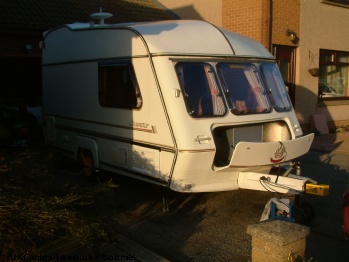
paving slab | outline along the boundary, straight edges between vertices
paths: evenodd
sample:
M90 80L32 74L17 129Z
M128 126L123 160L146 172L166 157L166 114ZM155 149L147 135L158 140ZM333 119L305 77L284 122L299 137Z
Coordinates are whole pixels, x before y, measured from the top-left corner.
M43 257L45 257L51 261L73 260L96 261L127 261L150 262L168 262L168 260L139 244L122 235L118 235L114 238L117 240L113 243L104 243L96 248L83 248L77 241L70 237L64 237L41 248L41 253Z

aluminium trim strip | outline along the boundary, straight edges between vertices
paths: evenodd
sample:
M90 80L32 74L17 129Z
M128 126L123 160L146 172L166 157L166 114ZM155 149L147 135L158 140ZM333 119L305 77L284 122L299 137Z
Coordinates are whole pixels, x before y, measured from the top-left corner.
M101 138L108 139L121 142L124 142L141 146L155 149L170 152L175 153L175 149L174 148L159 144L152 143L148 143L144 141L138 141L123 137L113 135L105 134L98 132L86 130L85 129L75 128L63 125L56 125L56 128L59 129L76 132L76 133L81 134L93 136Z
M132 170L114 165L110 164L106 162L100 161L100 165L102 166L103 165L129 174L131 175L123 175L126 176L137 177L138 179L153 183L163 186L167 186L167 184L168 182L163 180L146 175ZM124 174L119 174L122 175Z

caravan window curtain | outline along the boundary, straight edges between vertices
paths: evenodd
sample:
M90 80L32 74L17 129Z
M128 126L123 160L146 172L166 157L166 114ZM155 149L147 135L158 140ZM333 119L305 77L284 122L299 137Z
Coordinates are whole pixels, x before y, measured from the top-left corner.
M292 104L288 94L286 88L279 70L276 64L272 63L264 63L261 67L262 69L263 79L266 87L268 91L274 107L276 111L288 111L292 109Z
M218 63L217 68L218 74L226 92L233 113L237 115L248 114L265 113L270 112L271 108L263 85L258 71L258 67L252 64L246 63Z
M107 107L111 107L132 108L139 109L142 105L142 100L140 92L133 70L131 63L122 63L118 64L99 64L99 100L101 105Z
M184 95L185 102L188 113L193 117L197 118L204 117L214 117L226 115L226 106L224 100L222 91L218 83L212 66L208 63L192 62L181 62L176 64L175 68L182 91Z

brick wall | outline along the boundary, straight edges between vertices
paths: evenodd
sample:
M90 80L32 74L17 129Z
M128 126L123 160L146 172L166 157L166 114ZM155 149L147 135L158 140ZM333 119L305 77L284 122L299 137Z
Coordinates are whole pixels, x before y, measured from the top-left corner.
M269 13L270 5L270 0L251 0L247 1L237 0L223 0L222 5L222 23L224 28L244 35L252 38L262 43L267 49L269 45L269 39L268 34L270 17ZM299 37L300 11L300 0L276 0L272 1L273 7L273 12L272 21L273 25L272 32L272 44L291 45L290 38L286 34L287 29L294 31Z
M300 38L300 0L273 0L273 36L272 38L273 44L292 45L289 37L286 33L287 29L294 31Z
M222 5L222 14L223 18L222 21L223 27L227 29L235 32L252 38L260 42L267 47L268 41L267 37L268 25L268 20L269 0L251 0L247 1L235 0L223 0Z

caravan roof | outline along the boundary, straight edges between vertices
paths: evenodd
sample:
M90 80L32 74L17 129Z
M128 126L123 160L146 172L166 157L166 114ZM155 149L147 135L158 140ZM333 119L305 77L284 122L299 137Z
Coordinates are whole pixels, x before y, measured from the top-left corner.
M45 40L50 37L51 33L60 30L66 30L72 33L75 31L96 31L100 32L105 31L116 30L123 31L127 30L133 32L132 34L124 34L129 38L128 42L124 42L121 44L130 44L134 45L136 41L139 46L141 40L144 46L141 51L132 50L132 55L158 55L171 54L176 55L181 54L219 56L240 56L255 57L273 59L273 56L261 44L254 40L246 37L214 26L208 22L191 20L172 20L170 21L146 22L118 24L103 24L77 23L64 25L44 33ZM75 35L76 41L80 37L85 38L78 41L80 50L87 43L99 41L105 41L112 42L114 38L109 35L114 33L108 32L109 36L102 34L98 34L92 39L86 40L87 34ZM65 47L74 48L68 42L68 36L58 38L66 45Z

